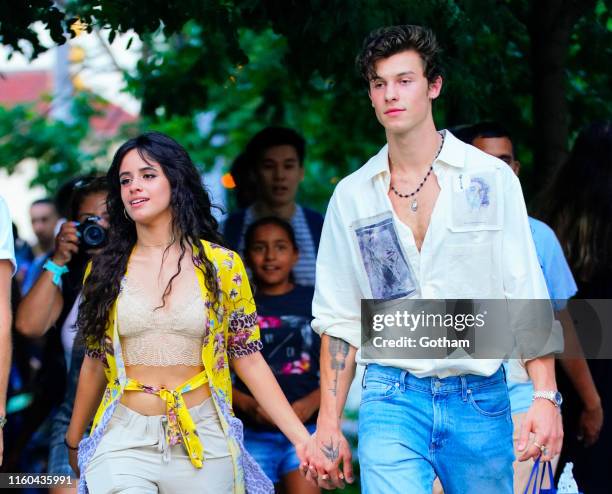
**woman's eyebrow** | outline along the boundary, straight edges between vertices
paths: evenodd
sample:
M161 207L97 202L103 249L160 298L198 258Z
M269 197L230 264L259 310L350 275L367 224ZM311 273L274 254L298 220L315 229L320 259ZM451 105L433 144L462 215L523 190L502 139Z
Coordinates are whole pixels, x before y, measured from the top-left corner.
M149 165L139 168L139 172L149 171L153 171L157 172L159 170L158 169L151 165ZM126 171L119 174L119 178L121 178L123 176L130 176L132 172Z

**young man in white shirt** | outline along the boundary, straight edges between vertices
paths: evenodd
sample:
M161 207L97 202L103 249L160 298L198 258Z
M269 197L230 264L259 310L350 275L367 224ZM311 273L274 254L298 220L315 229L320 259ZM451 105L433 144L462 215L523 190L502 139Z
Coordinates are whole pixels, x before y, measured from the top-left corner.
M12 229L12 225L8 211L3 199L0 196L0 467L3 461L3 428L6 423L6 398L11 359L11 327L12 317L10 300L11 296L11 279L16 270Z
M355 368L355 360L367 365L359 416L359 454L362 493L430 493L437 474L446 492L512 492L512 424L507 389L501 359L406 359L362 360L358 352L361 342L361 300L409 298L436 299L548 299L548 294L533 245L519 181L505 164L459 141L448 131L437 132L432 115L432 103L440 94L442 83L436 38L427 28L407 25L383 28L368 35L358 61L376 117L385 129L387 144L361 168L338 183L326 215L317 262L313 328L322 336L321 361L321 404L316 433L311 443L308 476L315 477L321 487L330 488L352 481L351 452L340 428L340 418ZM553 357L531 359L525 365L536 391L521 434L521 460L540 455L547 461L561 449L562 433ZM535 442L528 441L530 431L535 433Z

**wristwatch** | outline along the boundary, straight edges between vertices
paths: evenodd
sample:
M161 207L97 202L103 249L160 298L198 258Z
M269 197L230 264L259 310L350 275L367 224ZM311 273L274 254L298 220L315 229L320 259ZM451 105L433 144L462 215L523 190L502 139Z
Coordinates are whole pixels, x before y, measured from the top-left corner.
M560 407L563 401L562 395L559 391L555 391L551 390L552 391L534 391L533 396L533 400L538 399L546 399L550 401L558 408Z
M0 415L0 429L3 429L4 426L7 422L6 416Z

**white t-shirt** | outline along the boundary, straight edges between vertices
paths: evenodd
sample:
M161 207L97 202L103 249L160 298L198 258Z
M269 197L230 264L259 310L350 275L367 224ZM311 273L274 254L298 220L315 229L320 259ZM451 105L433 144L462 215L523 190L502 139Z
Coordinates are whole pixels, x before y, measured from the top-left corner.
M0 197L0 260L9 260L13 265L13 276L17 270L14 250L14 244L11 219L8 209L2 197Z

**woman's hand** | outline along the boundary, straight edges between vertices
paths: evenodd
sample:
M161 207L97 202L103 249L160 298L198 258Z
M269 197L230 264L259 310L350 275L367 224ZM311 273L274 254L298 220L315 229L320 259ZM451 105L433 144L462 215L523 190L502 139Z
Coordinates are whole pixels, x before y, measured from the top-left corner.
M79 247L79 242L77 229L75 223L67 221L68 222L63 223L55 240L55 250L51 260L59 266L63 266L69 263L74 254L78 253Z

